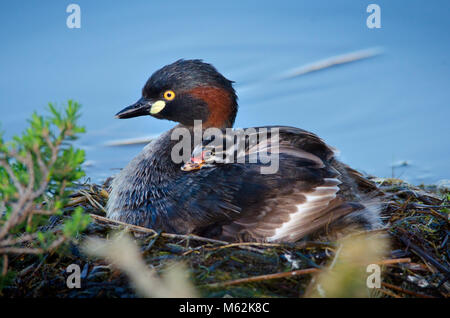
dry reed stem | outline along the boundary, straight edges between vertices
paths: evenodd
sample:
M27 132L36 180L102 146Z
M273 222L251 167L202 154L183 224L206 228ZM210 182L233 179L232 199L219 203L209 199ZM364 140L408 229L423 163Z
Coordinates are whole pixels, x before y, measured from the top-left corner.
M302 275L320 272L322 270L318 268L310 268L306 269L284 272L255 276L233 280L228 281L224 282L215 283L207 285L209 287L220 287L245 283L260 281L289 277ZM398 259L388 259L377 262L375 264L381 265L401 263L406 263L411 262L411 258L400 258Z

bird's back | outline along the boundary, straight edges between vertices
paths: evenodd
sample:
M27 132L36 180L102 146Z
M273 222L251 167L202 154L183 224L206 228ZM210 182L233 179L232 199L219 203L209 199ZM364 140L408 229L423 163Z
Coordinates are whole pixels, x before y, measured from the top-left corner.
M259 132L261 128L278 131L278 145L266 140L262 148L260 143L245 146L244 161L211 164L204 168L192 171L182 171L183 164L173 164L170 155L174 142L170 140L171 131L164 134L150 144L114 179L108 207L108 216L114 219L159 230L180 233L197 233L229 240L283 241L295 241L309 234L337 227L348 227L349 224L371 229L380 225L376 209L367 203L366 194L359 190L366 184L367 193L377 188L370 189L371 183L357 172L336 160L334 150L314 134L297 128L269 126L252 128ZM269 154L278 158L278 169L273 173L261 173L261 168L267 168L271 163L259 159L249 162L256 154L256 158Z

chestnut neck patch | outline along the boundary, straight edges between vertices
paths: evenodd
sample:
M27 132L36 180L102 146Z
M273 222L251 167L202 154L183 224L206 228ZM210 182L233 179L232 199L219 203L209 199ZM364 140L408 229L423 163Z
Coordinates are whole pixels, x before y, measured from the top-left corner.
M209 117L203 124L204 128L212 127L223 128L233 127L233 125L237 110L237 104L234 96L224 89L218 87L207 86L203 87L197 87L188 92L194 97L202 100L207 104L209 111Z

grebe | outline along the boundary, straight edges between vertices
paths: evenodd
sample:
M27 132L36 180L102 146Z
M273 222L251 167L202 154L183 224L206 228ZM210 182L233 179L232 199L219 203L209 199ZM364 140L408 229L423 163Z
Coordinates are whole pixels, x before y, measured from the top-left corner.
M112 181L110 195L107 206L107 214L109 218L162 231L182 234L193 233L231 241L294 242L308 235L335 229L357 228L372 229L379 227L381 223L376 206L367 203L366 196L377 187L359 173L336 159L334 149L313 133L295 127L271 126L266 128L276 128L279 133L279 146L268 151L278 153L279 165L277 173L262 174L260 170L263 163L234 162L213 164L204 169L190 168L189 162L174 162L171 158L172 149L178 141L171 138L172 131L181 128L193 133L195 120L202 121L202 129L213 128L225 129L233 126L238 108L237 97L231 81L225 78L211 65L198 60L179 60L156 71L147 81L142 91L142 97L134 104L117 113L116 118L128 118L147 115L178 122L176 126L148 144ZM191 141L192 159L199 153L203 153L204 144Z

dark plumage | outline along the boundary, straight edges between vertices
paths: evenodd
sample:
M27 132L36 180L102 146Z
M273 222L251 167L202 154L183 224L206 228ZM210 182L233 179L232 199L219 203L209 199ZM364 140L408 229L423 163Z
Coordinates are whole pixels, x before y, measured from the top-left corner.
M265 150L279 155L279 170L273 174L261 174L260 168L266 164L260 161L252 163L213 163L196 170L189 171L183 163L174 163L171 159L172 148L178 141L171 140L171 134L174 128L185 128L192 132L194 120L202 120L204 128L216 127L222 129L232 127L237 111L237 98L231 82L221 75L214 67L199 60L180 60L155 72L144 86L141 99L135 104L124 109L115 116L125 118L151 114L157 118L178 121L178 125L147 145L113 180L107 210L110 218L129 223L175 233L196 233L229 240L294 241L312 233L318 233L330 228L362 227L370 229L380 226L376 205L367 202L365 192L375 191L376 187L354 170L339 162L334 156L334 151L314 134L294 127L264 127L279 129L279 148L269 143ZM199 152L203 154L208 145L191 143L192 156ZM254 153L261 155L260 150L247 145L242 156L247 157Z

